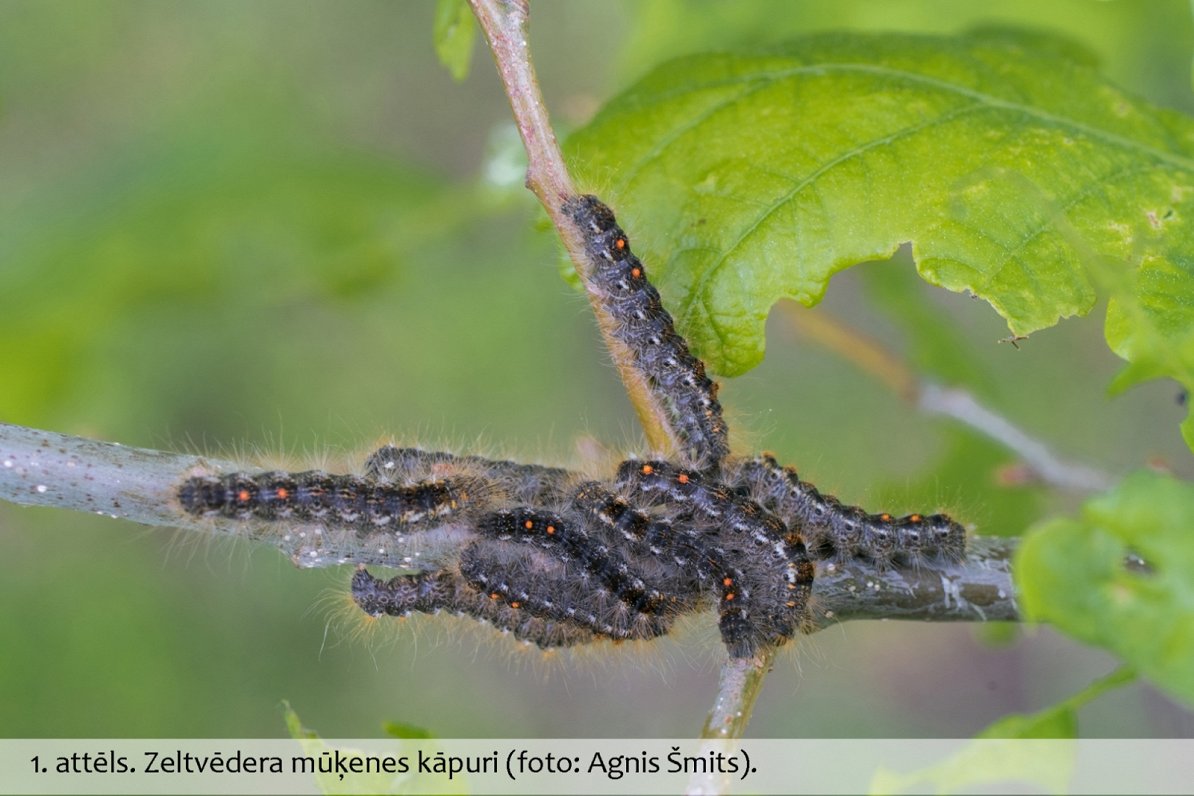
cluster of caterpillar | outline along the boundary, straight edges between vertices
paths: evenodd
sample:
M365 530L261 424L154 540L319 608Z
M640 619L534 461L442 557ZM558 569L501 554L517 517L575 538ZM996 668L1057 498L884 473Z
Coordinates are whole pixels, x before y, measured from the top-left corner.
M593 195L581 195L565 201L563 209L585 236L585 247L589 268L586 277L589 290L599 296L602 304L616 323L613 335L632 352L635 365L642 373L665 411L676 435L685 447L682 453L688 462L705 467L716 467L729 452L728 431L717 396L717 385L707 376L703 362L691 353L684 338L676 332L672 317L663 306L660 294L648 279L642 262L631 251L629 241L610 209Z
M567 470L385 445L369 458L365 476L269 472L190 477L178 488L182 509L193 514L290 528L296 521L319 524L328 553L362 566L353 578L352 597L371 616L448 612L469 616L542 648L574 646L599 640L648 640L668 633L678 617L715 604L722 638L732 656L750 656L763 647L783 644L807 624L815 560L830 549L881 562L883 556L849 534L847 524L828 522L814 534L770 488L773 476L757 477L767 458L731 463L732 483L664 461L627 460L610 483L586 480ZM446 528L459 531L451 559L436 566L372 552L401 549L400 540L425 538ZM959 539L926 535L917 549L926 555L946 556ZM420 571L380 581L363 568L367 562ZM835 515L861 512L830 499ZM785 474L776 466L766 472Z
M585 480L569 470L386 445L367 458L364 476L333 475L320 471L191 475L177 490L180 507L189 514L268 527L312 529L276 537L300 564L334 557L337 562L359 564L351 588L354 602L371 617L446 612L472 617L541 648L568 647L600 640L647 640L667 634L679 616L716 605L722 640L732 656L743 658L785 643L808 625L816 560L862 559L877 567L959 560L965 552L965 530L947 516L873 514L823 494L767 454L749 459L728 459L727 429L713 383L679 334L611 210L592 195L569 198L562 209L584 233L589 285L618 325L614 335L633 353L634 363L659 399L683 448L684 465L664 460L626 459L608 481ZM386 581L369 574L367 563L408 570Z
M799 535L760 504L713 480L665 461L642 461L631 459L619 465L616 482L631 493L651 501L691 508L693 517L716 531L710 543L721 556L738 562L737 576L723 574L725 591L719 606L719 624L724 641L733 656L745 657L766 646L780 646L804 626L816 570Z

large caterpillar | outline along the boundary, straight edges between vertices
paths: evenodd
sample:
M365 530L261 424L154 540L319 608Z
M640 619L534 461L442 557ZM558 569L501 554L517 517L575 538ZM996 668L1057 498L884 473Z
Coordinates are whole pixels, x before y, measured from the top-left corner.
M642 262L632 253L628 239L608 207L591 194L567 199L562 208L584 234L589 269L586 278L588 289L597 296L616 324L613 335L633 353L635 367L641 371L666 413L676 435L683 444L683 456L689 462L704 468L716 468L729 452L728 431L717 396L717 385L707 376L703 362L691 353L685 340L676 332L672 317L663 306L659 293L648 279Z

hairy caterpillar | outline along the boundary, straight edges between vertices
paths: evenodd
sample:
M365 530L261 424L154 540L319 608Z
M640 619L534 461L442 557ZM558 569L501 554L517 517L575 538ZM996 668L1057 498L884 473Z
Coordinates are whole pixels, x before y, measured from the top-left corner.
M381 483L374 480L315 471L289 473L276 471L257 474L236 473L218 477L191 477L179 489L179 499L185 511L197 515L216 514L231 519L319 521L328 525L366 529L440 521L457 513L473 499L466 482L428 481L408 486Z
M768 453L758 457L740 462L732 480L790 526L801 528L807 544L817 557L843 561L853 558L865 558L884 568L896 560L916 564L928 559L961 560L965 553L965 528L945 514L924 515L916 513L897 518L887 513L871 514L860 508L843 504L836 497L821 494L815 486L801 479L792 467L783 467Z
M398 576L388 580L377 579L362 567L353 576L351 590L353 601L367 614L374 617L384 616L404 617L416 612L434 614L444 611L482 621L520 640L544 648L567 647L596 641L597 635L571 623L551 622L497 600L469 585L461 575L451 570L443 570Z
M635 365L644 375L667 414L677 436L684 444L684 455L688 462L715 469L729 452L728 431L717 396L717 385L708 378L703 362L691 353L685 340L675 331L673 319L664 307L659 293L647 278L645 267L631 251L629 241L609 207L592 195L582 195L566 200L562 209L584 233L589 269L586 282L616 322L615 336L632 351Z

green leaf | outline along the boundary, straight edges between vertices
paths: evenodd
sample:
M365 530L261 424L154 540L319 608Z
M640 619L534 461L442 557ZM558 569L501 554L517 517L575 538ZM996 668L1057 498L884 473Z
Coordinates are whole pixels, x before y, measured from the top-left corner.
M1058 704L1032 714L1010 714L996 721L975 736L975 740L953 756L939 763L906 773L880 769L873 778L870 793L951 793L974 790L978 786L1016 782L1030 785L1047 793L1064 793L1075 765L1075 747L1062 745L1001 744L996 741L1073 739L1078 737L1077 710L1108 691L1134 681L1134 672L1124 667L1091 684L1081 691Z
M970 742L958 752L938 763L907 772L896 771L882 766L873 775L869 790L870 794L899 794L999 792L1065 793L1072 778L1076 760L1076 747L1068 744L1026 744L987 738Z
M405 723L391 722L384 722L383 729L387 737L406 740L410 739L419 740L428 740L434 737L431 732L419 726Z
M1010 714L991 724L956 754L936 764L902 773L885 768L875 772L870 789L871 794L919 794L926 792L949 794L965 791L990 790L990 785L1027 784L1050 795L1065 792L1075 766L1075 746L1001 742L997 741L1076 739L1078 735L1078 709L1104 693L1131 682L1135 677L1131 669L1121 668L1094 682L1068 699L1032 714Z
M470 67L476 30L475 20L465 0L437 0L433 34L437 56L455 80L462 81L467 77Z
M1111 492L1087 503L1077 519L1054 520L1029 533L1017 555L1015 569L1023 608L1027 617L1049 623L1079 639L1111 650L1159 686L1189 704L1194 703L1194 536L1190 531L1194 515L1194 485L1150 472L1136 473ZM1125 563L1129 554L1144 558L1146 567Z
M468 792L463 777L457 774L454 780L446 774L426 774L410 771L396 774L374 773L337 774L333 773L315 773L315 785L325 794L351 793L389 794L432 793L452 794ZM305 755L316 759L338 749L327 744L318 733L304 726L300 718L288 702L283 702L284 717L288 732L293 739L299 741ZM389 736L402 740L425 740L430 738L429 734L412 726L394 724L387 727ZM358 750L338 747L339 755L348 757L365 756ZM396 744L392 754L396 757L409 752L402 744Z
M769 53L702 54L665 63L614 100L569 142L570 158L583 182L604 187L692 344L714 369L728 376L743 373L762 360L765 319L773 302L788 296L811 306L821 299L831 274L863 261L889 257L908 241L921 276L930 283L982 297L1006 319L1013 334L1027 334L1091 309L1101 293L1110 297L1106 334L1113 351L1132 362L1120 383L1165 375L1194 387L1194 122L1130 97L1101 78L1077 47L1050 37L990 30L957 37L842 34L815 36Z
M984 739L1057 739L1078 737L1077 711L1083 706L1108 691L1134 681L1135 675L1131 669L1121 668L1110 675L1094 682L1080 692L1057 704L1032 714L1009 714L991 724L975 737Z

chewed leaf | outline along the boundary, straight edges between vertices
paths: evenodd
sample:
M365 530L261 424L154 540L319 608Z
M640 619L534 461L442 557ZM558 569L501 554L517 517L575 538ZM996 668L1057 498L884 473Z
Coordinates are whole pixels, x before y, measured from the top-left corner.
M1086 504L1079 518L1054 521L1029 534L1017 556L1015 570L1025 613L1030 618L1047 621L1074 637L1110 649L1155 683L1190 704L1194 704L1194 559L1194 534L1190 533L1194 512L1194 485L1144 471L1129 478L1119 488ZM1130 555L1144 560L1142 565L1126 558Z
M765 319L773 302L788 296L811 306L821 299L831 274L857 263L887 256L909 241L923 279L954 291L969 291L989 302L1020 335L1090 310L1100 295L1110 296L1107 336L1112 349L1132 362L1124 381L1165 374L1194 385L1194 121L1128 96L1104 80L1074 48L1050 37L989 30L958 37L841 34L812 37L775 53L694 55L662 65L614 100L570 141L570 155L583 181L606 191L694 346L721 374L738 375L762 360Z

